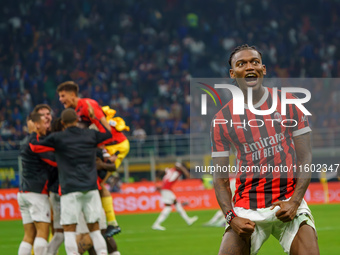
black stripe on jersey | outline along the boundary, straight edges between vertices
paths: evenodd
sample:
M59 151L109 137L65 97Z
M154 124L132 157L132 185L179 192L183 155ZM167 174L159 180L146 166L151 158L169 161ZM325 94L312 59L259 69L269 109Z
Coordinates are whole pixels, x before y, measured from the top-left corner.
M259 181L260 173L257 172L259 171L255 171L253 174L251 187L248 192L249 194L249 208L252 209L256 209L257 207L257 195L256 188L259 184ZM253 143L254 143L254 140L253 135L251 129L258 128L256 127L249 127L248 132L249 136L247 136L246 140L248 144ZM248 118L249 111L246 111L245 117L244 118L246 123L248 123L249 119ZM254 165L254 161L253 164L251 165Z
M280 172L280 191L279 200L283 200L286 199L285 195L287 192L287 174L285 171L281 171L283 172ZM285 154L284 150L279 152L280 153L281 165L284 167L286 167L287 163L287 158ZM282 130L281 123L278 125L274 125L276 134L277 133L282 133ZM281 99L280 101L281 95L281 91L278 91L278 105L281 105ZM272 204L272 200L269 204L266 203L266 207L270 206ZM283 142L279 141L279 145L283 148L282 143ZM274 116L275 111L272 115L274 118ZM276 163L275 161L274 164Z
M287 140L287 146L289 146L288 154L291 155L292 160L291 164L292 166L296 165L296 155L294 147L295 147L292 142L293 141L293 137L292 136L292 140ZM287 112L289 113L289 117L292 118L294 118L294 114L297 114L297 111L294 113L293 107L289 107ZM289 133L289 129L287 127L286 129L286 133ZM296 172L294 172L294 179L296 176Z
M266 181L264 184L265 208L271 205L272 197L272 183L273 175L271 171L267 171L265 177ZM264 118L262 114L256 117L263 121L264 125L264 129L263 127L258 128L262 139L265 138L269 137L269 134L267 128L267 123ZM267 100L263 105L264 106L268 105L268 108L262 109L263 110L271 108L272 102L272 95L269 90L268 92L269 92ZM273 162L274 155L269 158L269 160L267 156L266 162L267 166L272 160ZM258 122L258 126L260 126L261 122ZM264 150L266 149L265 147Z
M245 166L249 165L245 155L242 155L240 148L241 145L242 147L242 144L239 139L239 138L236 134L236 130L235 125L231 126L231 128L229 124L229 126L227 126L229 135L234 144L241 162L241 165L245 167ZM238 188L239 193L234 195L238 195L240 199L242 198L242 194L244 190L245 186L246 178L247 175L244 171L240 176L240 184ZM223 115L229 122L232 118L232 115L230 107L228 107L222 110ZM243 136L245 136L243 129Z

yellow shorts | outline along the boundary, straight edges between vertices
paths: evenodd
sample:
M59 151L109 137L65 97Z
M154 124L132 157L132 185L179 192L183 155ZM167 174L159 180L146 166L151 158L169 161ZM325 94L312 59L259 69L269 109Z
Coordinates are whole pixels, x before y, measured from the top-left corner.
M118 169L122 162L129 152L130 148L130 144L128 140L129 139L127 139L122 142L118 144L113 145L109 145L105 146L106 149L110 155L112 155L116 153L117 151L121 152L118 154L116 161L115 159L115 163L116 169Z

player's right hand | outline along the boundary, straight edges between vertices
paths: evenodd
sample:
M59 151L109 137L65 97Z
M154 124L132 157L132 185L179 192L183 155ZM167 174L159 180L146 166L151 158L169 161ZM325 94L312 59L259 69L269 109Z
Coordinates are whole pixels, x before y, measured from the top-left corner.
M239 236L245 238L249 238L254 231L255 229L255 223L252 221L248 219L240 217L234 217L236 218L232 219L230 226Z

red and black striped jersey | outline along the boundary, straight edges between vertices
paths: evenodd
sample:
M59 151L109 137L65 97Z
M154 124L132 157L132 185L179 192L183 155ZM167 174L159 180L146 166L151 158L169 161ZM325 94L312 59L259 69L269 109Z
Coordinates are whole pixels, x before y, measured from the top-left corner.
M236 161L237 177L235 194L233 198L234 206L249 209L263 208L268 207L278 200L284 200L292 196L295 188L296 181L294 173L294 167L296 167L296 158L295 147L293 141L293 137L307 133L311 131L307 118L299 108L294 105L290 104L286 106L286 115L281 115L281 91L277 92L277 106L275 111L269 115L254 115L245 103L245 108L244 115L233 115L233 102L232 100L221 109L214 117L211 129L212 151L212 157L228 157L230 152L231 144L233 144L236 150ZM265 93L258 103L253 106L258 110L267 110L271 108L273 99L273 89L265 87ZM287 98L291 99L296 98L291 94L287 93Z

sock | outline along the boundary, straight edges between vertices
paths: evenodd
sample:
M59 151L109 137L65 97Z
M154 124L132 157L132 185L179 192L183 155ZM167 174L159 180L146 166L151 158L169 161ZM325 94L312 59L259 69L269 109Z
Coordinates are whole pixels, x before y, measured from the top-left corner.
M176 209L179 213L180 215L186 222L187 223L189 224L189 219L190 219L180 203L176 203L175 208L176 206Z
M47 244L48 246L47 240L43 239L45 238L40 237L36 237L34 241L33 247L34 251L34 254L37 255L46 255L47 251Z
M115 252L108 254L111 255L120 255L122 254L118 251L115 251Z
M107 248L105 240L100 231L101 230L95 230L97 231L90 232L90 236L92 240L93 244L95 250L97 255L107 255Z
M213 217L208 223L212 224L220 220L220 218L223 218L224 220L224 216L222 211L220 210L218 210Z
M166 219L169 215L172 210L171 206L165 206L155 222L154 225L160 225L163 221L167 220Z
M54 255L56 254L58 250L60 245L61 245L64 240L64 234L60 232L55 232L53 237L49 244L48 243L47 255Z
M106 220L107 218L108 225L118 226L115 215L113 205L113 201L111 196L106 196L108 197L103 197L101 198L102 204L103 207L106 215Z
M78 248L76 240L76 232L64 232L64 237L65 241L64 242L65 244L65 248L67 255L79 255L78 250Z
M31 253L32 245L29 243L24 241L23 240L20 244L18 252L18 255L31 255Z

